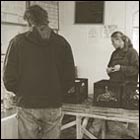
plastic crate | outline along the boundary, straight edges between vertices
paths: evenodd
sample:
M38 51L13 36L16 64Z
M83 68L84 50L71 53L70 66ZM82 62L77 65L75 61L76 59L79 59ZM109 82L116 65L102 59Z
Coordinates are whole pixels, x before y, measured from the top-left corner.
M95 83L94 84L94 88L93 101L93 105L95 106L108 107L112 107L117 108L121 107L121 96L123 92L124 83L123 85L123 83L107 80L103 80L99 81Z
M122 108L129 109L139 110L139 83L135 83L129 82L125 84L122 97Z
M75 81L75 85L74 89L75 87L75 92L68 93L64 95L64 101L62 102L67 103L71 103L76 104L81 103L85 101L86 98L87 100L88 94L88 79L82 78L76 78Z

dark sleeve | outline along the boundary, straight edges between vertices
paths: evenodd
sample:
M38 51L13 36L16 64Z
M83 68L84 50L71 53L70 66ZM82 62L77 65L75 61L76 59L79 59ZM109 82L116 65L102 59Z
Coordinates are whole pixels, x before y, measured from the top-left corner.
M112 60L114 52L113 52L111 56L108 64L107 67L112 67ZM110 75L110 73L106 73L108 74L109 77Z
M122 65L121 66L121 70L126 76L130 76L137 75L139 72L139 57L137 52L135 51L137 50L131 49L128 56L129 64L128 66Z
M63 79L64 83L65 91L66 92L72 87L74 86L75 76L75 69L74 60L72 52L71 47L67 41L65 39L65 53L64 57L65 55L64 60L64 68Z
M16 94L18 81L18 64L17 51L17 47L15 39L11 40L11 41L7 50L5 58L3 72L4 72L3 75L3 80L5 87L7 90L12 92Z

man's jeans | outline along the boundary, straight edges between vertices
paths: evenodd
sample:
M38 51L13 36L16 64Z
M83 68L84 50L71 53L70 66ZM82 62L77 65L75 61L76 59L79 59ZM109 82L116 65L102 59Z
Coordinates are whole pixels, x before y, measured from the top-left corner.
M61 108L54 108L38 109L34 109L18 108L18 116L17 114L18 120L18 129L19 139L59 139L60 137L61 125L62 117Z

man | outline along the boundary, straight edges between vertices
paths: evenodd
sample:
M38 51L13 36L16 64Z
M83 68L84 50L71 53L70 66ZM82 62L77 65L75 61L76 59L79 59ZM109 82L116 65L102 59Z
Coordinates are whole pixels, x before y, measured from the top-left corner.
M67 92L73 87L74 81L74 62L72 53L71 48L67 41L63 37L59 35L54 33L52 29L48 25L48 15L46 11L40 7L36 5L29 7L25 12L24 18L30 26L32 30L22 34L16 36L15 38L11 40L6 56L4 67L4 78L3 78L6 89L13 92L16 96L17 100L18 112L19 134L19 139L58 139L60 135L61 118L61 108L63 99L63 95Z

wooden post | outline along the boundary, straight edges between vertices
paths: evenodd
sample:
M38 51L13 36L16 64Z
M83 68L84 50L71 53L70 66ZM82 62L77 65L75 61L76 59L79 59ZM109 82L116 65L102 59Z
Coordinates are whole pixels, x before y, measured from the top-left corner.
M76 117L76 131L77 139L82 139L82 126L81 128L82 117L78 115Z
M87 117L86 116L83 120L82 124L82 128L85 128L86 129L88 122L89 118ZM81 137L83 137L84 132L83 134L82 132Z
M105 139L106 129L106 120L103 120L102 123L101 135L101 139Z

